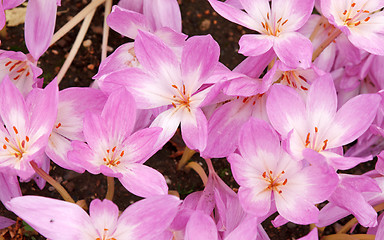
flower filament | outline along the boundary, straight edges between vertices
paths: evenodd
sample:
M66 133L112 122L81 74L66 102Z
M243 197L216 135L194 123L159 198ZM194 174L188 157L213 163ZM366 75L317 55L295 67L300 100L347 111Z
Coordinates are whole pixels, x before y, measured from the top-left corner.
M280 194L282 193L281 186L285 186L287 183L287 179L282 178L282 175L285 174L285 171L280 172L280 173L275 176L274 177L272 170L264 172L263 171L262 178L268 185L265 190L274 191Z
M15 126L13 126L11 131L14 131L15 135L15 141L11 141L8 137L4 137L3 145L2 147L4 151L8 151L8 154L15 157L20 161L23 156L23 154L25 154L27 150L30 139L28 136L22 137L18 130Z
M107 238L107 235L108 229L105 228L103 232L103 234L102 238L98 237L98 238L95 239L97 240L116 240L116 238L110 237Z
M309 84L306 78L296 72L297 71L292 70L291 71L287 71L283 72L283 75L281 79L281 83L288 86L292 87L296 89L300 89L304 91L308 91L310 85Z
M187 109L190 113L190 95L186 93L185 85L183 83L182 88L179 89L179 87L175 85L171 85L173 88L177 90L177 94L172 96L172 103L173 107L177 109L183 107L187 108Z
M276 22L276 19L271 19L270 16L269 11L266 15L266 18L264 18L264 22L261 22L261 24L263 28L263 33L267 35L278 36L279 36L282 31L283 26L288 22L288 19L283 19L281 16Z
M309 131L307 134L305 142L305 146L306 148L310 148L318 152L323 151L327 148L328 140L328 139L323 140L325 141L319 141L318 136L318 129L316 126L313 135L311 139L311 134Z
M116 151L117 146L115 146L111 149L107 149L106 152L105 156L103 159L105 165L111 168L111 167L115 167L119 165L121 163L120 159L124 156L125 153L124 150L120 152L121 151Z
M352 4L350 4L349 8L344 10L342 13L341 18L345 25L349 27L357 26L361 24L361 23L368 22L370 19L370 15L371 15L370 11L362 9L366 4L365 2L361 8L356 7L356 3L352 1Z
M27 63L27 61L15 60L13 60L8 58L3 60L2 60L0 64L1 65L0 69L3 69L9 72L8 74L10 79L15 81L23 77L28 77L31 73L30 68Z

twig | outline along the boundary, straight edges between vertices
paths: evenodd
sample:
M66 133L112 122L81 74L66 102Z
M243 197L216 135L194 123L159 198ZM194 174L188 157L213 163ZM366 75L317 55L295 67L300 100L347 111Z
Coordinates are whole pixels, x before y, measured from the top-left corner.
M107 184L108 188L107 191L106 196L105 198L111 201L113 200L114 193L115 187L115 181L114 177L107 177Z
M104 21L103 30L102 49L101 61L102 61L106 58L107 54L107 50L109 31L109 27L107 23L107 18L111 11L112 7L112 0L106 0L105 4Z
M106 1L107 0L94 0L89 4L68 22L60 29L56 32L52 38L50 46L51 45L52 45L62 37L80 22L93 10L94 10L100 5Z
M75 202L69 194L61 184L56 181L48 174L43 170L32 160L30 163L32 167L38 175L39 175L56 189L66 202L67 201L72 203L76 203Z
M71 49L68 56L58 74L57 77L58 85L65 75L76 55L79 49L88 29L90 25L92 19L96 10L97 9L93 9L85 18L79 32ZM99 0L94 0L97 1Z
M320 239L323 240L373 240L375 239L375 235L367 234L356 234L352 235L344 234L333 234L331 235L325 236Z

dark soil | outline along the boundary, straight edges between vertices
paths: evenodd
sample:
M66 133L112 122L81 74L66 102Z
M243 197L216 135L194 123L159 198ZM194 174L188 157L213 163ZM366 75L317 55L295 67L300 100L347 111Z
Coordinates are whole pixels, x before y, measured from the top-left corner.
M220 61L228 67L232 69L245 58L238 53L238 41L243 34L251 31L226 20L213 11L207 0L179 0L183 22L183 32L190 36L195 35L211 34L221 47L221 54ZM71 87L86 87L90 85L92 76L96 74L100 63L102 34L102 29L104 10L101 5L97 11L85 39L91 41L91 45L87 47L81 46L78 54L60 85L60 89ZM178 191L182 199L191 192L202 190L204 186L195 172L176 171L176 165L181 156L180 154L184 147L179 132L175 137L160 151L149 160L146 164L160 171L165 177L169 185L169 189ZM85 200L88 205L92 199L105 197L107 187L106 178L101 175L93 175L88 173L80 174L63 169L52 163L50 175L66 188L75 201ZM81 24L71 31L49 49L39 60L39 66L43 68L44 72L43 76L46 82L51 81L57 74L71 48ZM309 226L299 226L291 223L279 228L274 228L267 219L263 224L271 239L296 239L305 235L309 232ZM56 26L56 31L85 6L90 1L82 0L62 0L62 5L58 10L58 14ZM23 38L23 25L7 29L8 37L2 40L2 49L27 52ZM140 199L129 192L116 180L114 201L122 211L132 203ZM60 195L48 184L41 192L33 181L28 183L21 183L22 192L26 195L32 194L61 199ZM228 162L224 159L214 159L213 165L219 175L230 187L235 189L238 187L231 174ZM27 237L21 222L17 223L5 237L11 237L10 232L18 232L20 235L13 235L12 239L45 239L38 235ZM108 46L113 50L130 40L111 30ZM9 212L1 204L0 209L0 215L7 216L16 220L16 216ZM203 165L206 170L205 161L199 158L197 154L191 159Z

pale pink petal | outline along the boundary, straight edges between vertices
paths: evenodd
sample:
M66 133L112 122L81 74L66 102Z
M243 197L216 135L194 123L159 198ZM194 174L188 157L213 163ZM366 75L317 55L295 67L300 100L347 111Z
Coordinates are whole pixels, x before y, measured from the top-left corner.
M285 26L284 31L296 31L306 23L312 12L314 7L314 0L277 0L272 2L272 8L276 15L285 19L289 19Z
M309 224L318 222L318 217L319 211L316 206L312 203L308 202L307 200L297 196L296 192L292 191L283 191L283 194L274 194L277 209L280 215L286 219L294 223L301 224Z
M183 139L186 144L190 149L202 151L205 149L207 142L207 120L202 110L198 108L197 110L191 111L184 110L181 122L181 131Z
M155 119L150 126L151 127L161 127L163 130L159 137L157 143L152 147L157 148L160 146L163 146L172 138L181 122L183 115L182 116L183 112L182 110L174 110L174 107L163 112L155 118Z
M16 7L23 3L26 0L5 0L7 1L3 1L4 10L5 9L11 9Z
M335 119L333 123L328 130L326 135L329 142L328 148L331 148L341 146L349 143L353 141L364 133L368 128L372 122L376 115L377 110L381 99L379 95L373 94L364 94L355 97L343 105L339 110L336 115Z
M21 196L22 195L18 180L16 175L9 175L5 173L0 173L0 186L2 186L0 192L0 201L4 203L15 197Z
M126 146L126 151L125 155L130 159L124 159L124 161L127 160L130 162L143 163L155 153L158 149L154 148L154 146L157 141L162 129L158 127L153 127L142 129L134 133L125 140L122 145Z
M82 173L83 171L84 173L84 168L81 167L77 165L73 162L69 160L67 156L68 152L72 149L71 144L71 142L66 138L54 132L52 132L49 138L49 141L47 146L45 150L45 152L51 160L57 164L61 167L67 169Z
M204 239L217 240L218 238L218 234L217 229L215 223L212 218L208 215L200 211L195 211L190 218L186 226L185 233L185 240L197 240Z
M134 127L135 122L136 118L136 106L135 101L133 97L125 88L113 92L110 94L102 112L101 116L103 124L103 128L108 131L108 136L111 142L113 141L120 142L124 141L131 133Z
M143 14L138 13L134 11L128 10L116 5L112 9L111 13L108 15L107 20L108 25L114 30L119 33L132 39L135 39L138 33L138 30L148 31L151 29L149 24L146 18Z
M163 175L156 170L147 166L141 164L137 164L133 163L128 165L126 170L123 174L119 179L122 184L127 190L136 195L142 197L146 197L158 195L164 195L168 194L168 187L166 183Z
M281 85L273 85L271 88L270 93L268 97L266 107L269 119L273 127L281 134L283 138L286 138L289 132L293 129L300 130L298 134L305 134L306 128L306 121L305 123L306 114L305 105L302 99L297 92L293 89L289 87Z
M252 189L240 187L238 193L240 202L244 210L250 214L257 216L262 216L266 215L269 211L271 207L272 195L270 190L266 190L262 188L254 189ZM266 184L264 187L267 188Z
M178 32L181 32L182 25L181 22L181 14L178 2L174 0L154 0L150 1L143 1L143 13L148 21L152 24L154 30L159 29L162 27L168 27Z
M164 42L155 35L148 32L139 31L139 33L135 41L135 45L134 45L137 58L138 58L140 63L143 67L143 68L152 73L159 78L163 77L170 82L173 82L173 84L178 85L176 81L178 76L174 73L178 73L179 69L179 63L175 54Z
M137 202L127 208L121 215L118 221L117 229L114 235L115 239L129 239L152 240L156 239L163 240L170 240L168 239L158 238L162 233L167 230L176 215L181 202L177 197L169 195L164 195L160 196L153 196Z
M258 78L262 74L264 70L272 60L275 55L274 51L272 50L271 50L261 55L253 57L248 57L244 60L237 66L235 68L233 71L242 73L252 78Z
M306 107L308 116L308 120L312 125L313 130L316 127L323 134L331 124L336 114L337 106L337 98L335 86L332 78L330 74L328 74L318 78L312 84L308 92L307 99Z
M201 86L213 71L216 66L218 62L220 53L220 49L218 44L209 34L204 36L195 36L188 39L183 49L181 63L181 67L183 79L186 89L192 93L196 92Z
M225 237L224 240L236 240L244 238L244 239L251 240L256 240L257 233L259 223L258 218L251 216L250 216L243 219L238 226Z
M248 122L244 124L240 131L239 144L239 149L242 156L249 161L252 161L255 165L260 164L260 162L269 162L270 169L275 169L274 164L275 166L279 158L279 154L280 142L279 137L271 125L264 121L256 118L251 118ZM268 160L264 159L268 155Z
M240 47L239 52L240 53L246 56L258 56L266 53L273 47L274 43L274 37L265 35L255 34L247 34L242 36L239 42Z
M382 43L384 40L384 33L376 33L368 31L365 31L361 34L350 34L348 37L352 44L359 48L376 55L384 55L384 47Z
M119 6L126 9L134 11L140 13L142 13L143 9L143 0L121 0L118 2L118 6Z
M2 216L0 216L0 229L3 229L8 227L9 226L13 225L13 224L17 222L15 221L10 219Z
M94 151L98 151L102 152L104 150L109 148L109 139L107 131L104 125L104 122L101 117L91 113L92 112L88 112L85 114L84 121L84 125L83 130L86 141L90 148Z
M59 200L36 196L21 196L13 199L7 203L7 207L25 221L33 228L47 238L56 240L75 239L97 239L97 234L93 226L87 213L82 208L75 204Z
M71 143L72 150L68 152L67 156L69 161L76 165L77 165L93 174L99 174L100 172L100 164L94 160L95 157L93 152L92 149L90 149L88 145L83 142L77 141L76 140ZM79 171L83 173L83 170Z
M239 9L234 7L231 5L215 0L209 0L210 3L214 10L220 14L222 16L230 21L254 30L258 29L260 24L256 23L256 21L246 13Z
M89 213L91 221L93 225L98 231L103 231L101 230L107 229L108 233L111 233L115 231L118 220L119 214L119 210L117 206L112 201L105 199L102 201L98 199L94 199L90 204L89 209Z
M26 45L30 53L36 61L38 60L42 54L46 51L49 46L52 37L54 32L55 24L56 20L57 4L55 0L32 0L28 1L28 5L25 20L25 39Z
M299 67L305 69L311 67L313 49L312 44L310 40L299 33L295 32L287 32L289 33L284 33L274 39L273 49L280 60L290 67L294 68Z

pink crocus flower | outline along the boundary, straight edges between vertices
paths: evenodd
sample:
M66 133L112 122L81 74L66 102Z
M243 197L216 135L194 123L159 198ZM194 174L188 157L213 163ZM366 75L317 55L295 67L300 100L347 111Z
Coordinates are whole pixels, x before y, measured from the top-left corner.
M322 13L329 21L332 24L343 32L348 38L351 43L357 47L373 54L380 55L384 55L384 47L382 43L384 40L383 28L384 30L384 16L381 9L384 7L384 2L376 0L372 1L364 0L342 1L336 0L321 0L321 9Z
M317 223L319 211L314 205L327 199L334 190L338 181L331 173L331 169L323 169L313 166L305 166L304 162L299 162L295 160L281 148L278 135L270 125L262 120L252 118L240 129L239 146L239 150L240 154L234 153L228 157L235 180L239 183L240 187L238 193L241 204L245 211L256 216L265 216L275 204L277 210L282 217L287 220L299 224Z
M136 195L143 197L162 194L167 194L168 188L164 178L158 171L142 164L155 152L153 147L157 140L161 132L161 128L146 128L132 133L135 124L136 114L136 108L134 100L130 93L123 89L111 93L102 111L101 116L95 113L87 112L84 118L84 123L83 132L86 143L79 141L72 141L72 146L73 150L68 153L68 159L93 174L97 174L102 173L107 176L117 177L125 188Z
M80 239L85 240L104 240L108 239L121 240L131 239L134 240L167 240L171 237L164 233L169 226L176 214L181 201L174 196L168 195L164 196L156 196L142 200L131 205L119 216L119 209L114 203L106 199L102 201L98 199L93 200L90 205L90 211L89 215L78 205L60 200L37 196L26 196L14 198L6 204L9 209L15 213L46 238L54 240Z
M222 16L231 21L256 31L261 34L247 34L242 37L239 42L240 46L239 52L247 56L255 56L263 54L272 48L276 54L278 58L290 67L299 67L306 68L310 66L312 54L312 45L309 39L296 31L303 26L308 19L312 12L314 4L314 0L307 0L303 1L293 0L273 0L271 6L268 0L243 0L239 1L246 12L235 6L215 0L208 0L213 8Z
M205 148L207 139L207 120L201 108L209 103L217 94L219 90L219 84L213 84L225 78L225 74L214 75L216 70L219 65L218 61L219 57L219 46L210 35L190 37L186 42L180 61L174 52L162 41L156 36L150 33L140 31L135 41L135 52L143 69L132 68L126 69L107 76L100 84L102 90L113 89L124 84L130 90L135 98L139 109L149 109L165 106L169 108L156 117L151 126L158 126L164 128L157 144L161 147L172 137L180 124L183 138L189 148L202 150ZM135 80L140 78L140 82ZM211 81L213 77L215 81Z
M346 158L342 156L342 146L353 141L365 132L375 118L379 103L381 99L379 95L375 94L363 94L353 98L345 104L337 111L337 97L335 87L331 76L327 74L317 79L311 86L308 92L306 101L304 101L294 89L281 85L273 85L267 101L267 112L272 125L281 135L283 139L287 139L287 148L291 155L299 160L303 159L303 150L310 149L320 153L325 156L333 167L337 169L348 169L363 161L369 160L366 158Z
M30 161L34 161L40 166L44 165L45 158L43 153L45 148L48 143L48 139L55 121L57 112L58 94L57 82L54 79L44 90L40 89L35 89L29 94L25 100L17 88L11 82L7 75L0 86L0 114L1 118L0 131L1 150L0 163L0 171L18 175L22 180L26 180L32 177L35 172L31 166Z
M0 230L8 227L9 226L14 225L12 224L16 223L15 221L5 217L1 216L0 217Z
M84 116L87 111L90 111L96 114L101 114L102 110L107 99L107 95L97 89L89 88L79 88L75 87L73 88L67 88L59 92L58 112L55 124L50 135L48 145L45 151L48 157L54 162L60 166L67 169L80 172L84 172L84 168L75 164L74 162L68 161L67 154L71 149L71 140L85 141L83 131L83 124Z

